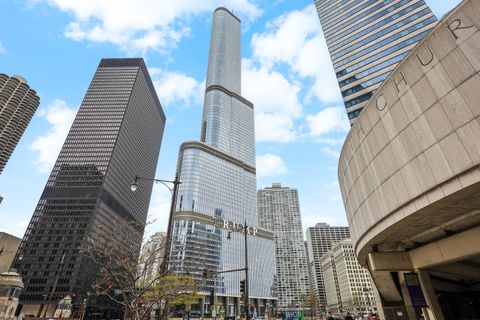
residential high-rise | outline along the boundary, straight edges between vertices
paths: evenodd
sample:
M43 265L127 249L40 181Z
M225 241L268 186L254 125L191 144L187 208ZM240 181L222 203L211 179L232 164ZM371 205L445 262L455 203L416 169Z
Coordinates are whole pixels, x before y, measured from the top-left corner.
M138 269L138 273L140 277L139 282L140 287L146 287L150 284L154 282L158 278L161 266L164 260L166 247L167 243L167 232L156 232L143 246L140 255Z
M368 271L359 264L354 253L353 245L351 239L344 239L334 244L328 252L321 257L321 264L323 272L327 302L327 311L335 313L349 312L353 314L359 312L366 314L376 310L375 298L373 292L373 283Z
M348 227L331 227L325 223L317 223L315 227L311 227L307 229L307 236L309 263L313 276L314 289L319 301L321 312L325 312L326 298L321 261L322 256L330 250L333 244L339 241L350 237L350 233Z
M372 95L398 64L415 45L420 40L433 28L437 20L423 0L314 0L341 91L348 117L352 124Z
M41 196L15 258L14 265L25 281L25 288L20 298L24 314L45 315L44 304L50 316L53 312L53 307L49 306L69 294L81 302L86 298L96 274L96 267L82 252L89 246L89 242L111 241L113 236L132 238L129 249L133 257L138 258L153 182L142 180L142 185L135 194L129 190L133 176L154 177L165 123L165 117L143 59L102 59L84 98ZM129 224L139 226L131 229L129 234L112 234L98 231L119 230L128 230L120 226ZM96 299L88 299L89 307L101 310L104 306Z
M21 239L9 234L4 232L0 232L0 273L9 271L14 258L19 246L21 242Z
M258 190L257 195L257 208L260 226L274 233L275 243L276 268L278 299L277 307L281 310L289 309L301 306L309 291L308 267L303 237L303 232L300 211L298 192L296 189L285 187L278 183L273 183L271 187Z
M36 92L30 88L26 80L19 76L8 77L7 75L0 73L0 175L25 130L37 108L40 102L40 99Z
M273 302L275 263L273 233L259 228L256 207L256 186L254 116L253 104L241 97L240 20L231 12L224 8L217 8L213 14L213 18L200 143L193 141L183 143L180 148L176 176L180 181L172 217L172 244L168 263L170 269L182 274L190 274L201 280L204 294L210 296L210 290L215 290L216 300L222 307L225 316L234 316L243 312L240 283L246 276L245 271L240 271L203 276L203 271L210 273L246 268L245 251L248 251L248 282L246 286L250 299L251 310L258 315L263 314ZM208 306L214 302L203 298L201 304L192 308L202 314L211 312ZM246 237L242 232L247 229Z

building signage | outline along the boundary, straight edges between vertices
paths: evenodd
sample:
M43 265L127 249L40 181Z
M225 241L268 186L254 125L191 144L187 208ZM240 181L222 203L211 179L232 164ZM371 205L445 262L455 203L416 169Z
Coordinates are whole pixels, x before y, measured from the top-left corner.
M418 276L416 273L405 273L404 275L406 283L412 304L413 307L427 307L426 301L419 281Z
M256 236L258 229L253 227L248 226L245 228L245 226L242 224L222 219L222 227L227 230L240 232L244 232L245 229L246 229L247 234L250 235Z

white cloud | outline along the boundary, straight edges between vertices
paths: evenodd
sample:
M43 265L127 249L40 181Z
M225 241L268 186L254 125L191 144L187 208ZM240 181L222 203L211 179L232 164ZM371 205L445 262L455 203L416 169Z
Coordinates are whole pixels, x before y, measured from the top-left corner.
M182 0L178 1L158 0L90 0L75 1L69 0L47 0L49 4L73 15L74 19L66 27L65 35L74 40L86 40L94 42L109 42L119 46L126 51L143 52L151 49L156 50L164 50L170 47L175 47L181 39L189 33L188 21L192 16L204 13L209 13L220 5L227 7L243 17L252 20L261 15L261 10L250 0L228 0L224 1L218 0Z
M271 154L263 154L265 155L260 155L256 157L256 168L257 176L260 177L275 176L279 176L287 172L287 166L283 160L283 159L278 156Z
M204 82L199 82L195 79L182 73L176 72L170 72L162 73L153 68L149 70L153 70L152 75L154 85L157 93L162 104L167 106L178 101L181 101L185 107L189 107L191 104L200 105L202 104L204 92L205 84Z
M257 142L274 142L285 143L293 141L296 137L296 133L294 131L294 123L292 118L287 115L276 114L256 113L255 118L255 137Z
M76 112L76 108L69 107L64 100L56 99L45 109L41 110L38 115L46 119L50 126L49 130L45 133L39 136L29 145L29 149L37 153L37 158L34 162L38 167L39 172L48 172L53 166L62 146L74 119Z
M267 24L267 29L266 33L254 34L252 40L253 58L270 69L277 65L286 64L293 73L303 78L312 78L314 83L308 94L307 99L316 96L321 102L334 102L341 101L340 94L327 47L321 30L317 14L314 6L310 5L302 10L296 10L279 17Z
M281 73L274 71L269 71L265 67L257 68L253 67L249 60L244 60L242 74L242 90L243 96L254 103L256 132L256 142L263 142L267 141L283 143L293 141L296 135L294 128L294 120L300 117L303 113L301 104L298 98L300 87L289 82Z
M340 107L330 107L321 110L321 111L314 115L307 115L306 120L309 131L309 135L315 137L319 137L325 134L336 132L348 132L350 128L350 125L345 112L344 108ZM333 141L327 141L330 142L335 142Z
M1 41L0 42L0 54L5 54L6 52L6 50Z
M243 64L247 67L242 70L242 95L253 101L255 106L255 110L260 113L271 113L284 114L296 118L302 115L302 106L298 99L298 95L301 88L297 85L290 83L281 73L274 71L270 71L263 67L257 68L249 66L249 62L245 60Z

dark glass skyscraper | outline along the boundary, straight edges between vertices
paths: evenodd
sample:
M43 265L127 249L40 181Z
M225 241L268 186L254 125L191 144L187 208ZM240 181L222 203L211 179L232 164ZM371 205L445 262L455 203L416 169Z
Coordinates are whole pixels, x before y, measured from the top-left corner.
M408 53L433 27L437 20L423 0L314 0L339 84L349 120L352 124L372 95L397 65Z
M216 295L216 301L223 306L224 316L235 316L241 313L240 283L245 277L245 271L218 274L216 277L201 278L204 268L210 272L220 272L245 268L245 243L248 248L248 269L249 280L246 286L250 296L251 310L255 309L258 314L264 314L273 301L275 264L275 249L272 232L259 228L256 206L256 180L255 157L254 114L253 104L241 96L240 21L234 14L223 7L214 11L212 27L201 135L201 141L186 142L181 145L177 167L177 176L182 183L179 187L172 218L172 243L168 266L177 273L195 275L201 282L205 296L213 289ZM213 301L203 299L199 311L209 314ZM243 231L245 223L248 227L247 236L238 231Z
M1 174L7 162L29 123L40 102L40 99L34 90L31 89L25 79L19 76L8 77L7 75L0 73L0 174Z
M165 123L165 117L143 59L102 59L85 96L45 187L23 239L13 265L24 278L25 288L20 298L23 305L22 313L37 315L48 300L57 301L63 297L75 293L80 302L86 297L96 272L89 259L81 254L90 239L102 239L108 241L109 235L95 233L100 229L108 229L127 221L145 225L153 183L142 181L142 186L135 194L129 190L133 176L154 177ZM138 256L144 228L140 226L133 234L132 254Z

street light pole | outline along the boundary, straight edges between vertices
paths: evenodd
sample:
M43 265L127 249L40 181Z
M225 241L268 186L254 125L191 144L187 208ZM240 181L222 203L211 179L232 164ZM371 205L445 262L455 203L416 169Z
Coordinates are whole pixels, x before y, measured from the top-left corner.
M249 320L250 316L249 295L249 277L248 256L248 227L246 221L245 222L243 226L244 240L244 247L245 251L244 253L245 257L244 262L245 260L245 297L244 306L246 310L246 319ZM241 229L233 229L232 231L233 231L237 232L243 230ZM230 233L231 231L229 231L226 239L230 239ZM231 270L234 271L242 270L243 269L238 269L236 270Z
M249 276L248 259L248 239L247 237L248 227L245 220L244 227L244 237L245 257L245 299L246 311L247 309L246 315L246 319L249 320L250 313L249 296L249 279L248 274Z
M131 191L134 192L138 189L138 181L143 180L152 181L161 183L170 190L172 195L171 204L168 223L167 230L167 235L166 240L163 260L162 264L160 268L161 273L163 274L167 271L168 267L168 257L170 252L169 248L170 248L171 237L171 233L173 217L174 210L176 202L177 194L178 190L178 186L182 182L178 180L178 176L175 177L175 180L167 180L141 177L136 175L133 179L131 185ZM172 189L167 183L174 184Z

